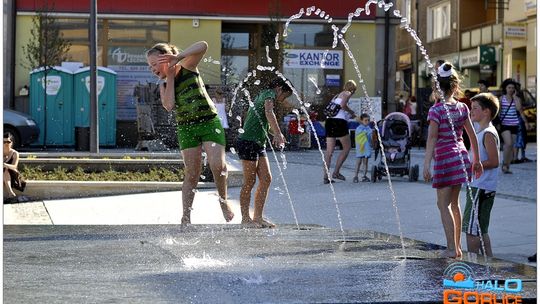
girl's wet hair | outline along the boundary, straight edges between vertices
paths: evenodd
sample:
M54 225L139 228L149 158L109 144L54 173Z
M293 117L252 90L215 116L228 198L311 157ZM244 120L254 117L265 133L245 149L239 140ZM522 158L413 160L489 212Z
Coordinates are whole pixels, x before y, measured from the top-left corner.
M174 45L169 43L157 43L150 49L146 52L146 56L154 55L167 54L171 54L175 55L179 53L179 49Z
M457 88L457 95L461 97L462 93L459 86L460 86L461 81L453 65L449 62L444 62L440 67L446 72L450 71L451 72L450 76L444 77L437 75L437 79L440 87L442 91L446 94Z
M279 77L277 77L271 81L268 88L271 89L278 87L282 89L283 92L287 92L292 93L293 90L291 89L293 88L292 83L288 83L283 79Z

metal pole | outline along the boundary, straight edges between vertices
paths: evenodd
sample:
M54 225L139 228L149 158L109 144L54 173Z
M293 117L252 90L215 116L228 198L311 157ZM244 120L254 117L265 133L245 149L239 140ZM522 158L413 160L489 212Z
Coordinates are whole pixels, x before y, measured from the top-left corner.
M389 103L388 102L388 95L389 87L388 89L389 80L388 82L389 74L389 46L389 38L390 22L390 18L389 11L385 11L384 36L384 64L383 71L384 69L383 80L383 97L382 95L383 108L388 112Z
M418 87L419 89L419 64L420 60L419 55L419 46L415 44L415 58L414 62L415 80L414 93L416 97L418 102L420 101ZM415 1L416 19L415 26L417 35L419 35L419 9L418 0Z
M99 131L97 89L97 48L97 0L90 0L90 15L89 30L90 52L90 153L99 153Z

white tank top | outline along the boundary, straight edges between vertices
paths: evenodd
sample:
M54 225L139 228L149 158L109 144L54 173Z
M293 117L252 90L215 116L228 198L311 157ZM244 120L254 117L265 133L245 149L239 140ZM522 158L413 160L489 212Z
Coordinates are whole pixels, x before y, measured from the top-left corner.
M348 121L351 117L351 115L347 112L342 109L340 109L336 116L333 117L333 118L346 120ZM332 102L337 104L341 105L342 99L343 98L338 97L334 99L333 98Z
M472 180L471 186L481 189L492 191L496 191L498 178L498 168L484 170L484 171L480 178ZM480 161L484 161L488 159L488 154L486 149L484 145L484 137L486 133L490 133L494 135L496 139L497 151L500 151L500 144L499 137L497 131L494 126L490 123L488 127L476 133L479 145ZM479 126L478 124L475 124L475 129L478 130Z

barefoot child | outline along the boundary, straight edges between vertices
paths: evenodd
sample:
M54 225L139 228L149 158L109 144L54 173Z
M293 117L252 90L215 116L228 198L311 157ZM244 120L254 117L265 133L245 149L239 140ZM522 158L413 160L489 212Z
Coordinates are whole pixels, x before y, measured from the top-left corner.
M471 184L471 189L472 193L468 193L463 218L463 225L462 230L466 233L467 249L470 252L493 256L488 231L491 210L493 206L498 178L497 168L499 164L499 149L500 145L497 131L491 122L497 115L499 108L499 103L496 97L490 93L482 93L475 96L471 99L471 118L474 123L475 121L476 133L479 143L479 148L480 160L485 171L480 178L475 178ZM482 252L480 234L481 233L484 244L485 252ZM471 201L471 196L474 201Z
M218 116L216 108L208 95L198 69L198 65L209 47L205 41L199 41L180 52L176 46L166 43L158 43L145 53L151 72L161 79L160 88L160 96L163 107L168 111L176 110L176 121L177 135L184 164L184 180L182 188L182 195L183 211L181 224L191 224L191 212L195 194L194 190L198 183L200 175L203 148L207 154L209 166L212 172L219 196L219 204L226 222L230 222L234 216L227 200L227 169L225 161L225 133Z
M273 228L275 225L263 219L263 210L272 178L266 153L266 147L267 135L269 128L273 136L272 143L277 147L283 147L285 142L285 138L280 129L274 111L274 104L282 102L292 94L292 90L286 82L280 78L276 78L267 89L261 91L256 97L253 105L249 109L243 126L244 132L239 137L236 143L236 147L239 157L242 161L244 183L241 190L240 198L240 202L243 225L264 228ZM255 193L254 204L254 214L253 219L250 218L249 209L251 196L251 192L255 184L257 176L260 179Z
M437 205L439 209L447 243L447 249L441 256L455 258L462 256L461 245L461 215L459 203L459 197L461 185L470 179L471 164L462 137L464 128L470 138L473 155L472 170L478 178L482 173L482 166L478 157L478 142L469 115L469 111L466 105L455 99L460 91L459 87L460 81L458 76L451 63L446 62L438 68L437 78L444 96L444 103L440 98L430 109L428 115L429 125L424 164L424 179L429 182L432 178L431 169L431 160L434 159L433 188L437 188ZM457 143L454 135L453 130L457 136ZM462 166L465 165L466 173Z
M355 147L357 160L356 165L355 175L353 179L354 184L359 182L358 175L361 166L364 165L364 172L362 182L368 182L371 180L367 177L368 165L368 161L371 155L372 144L372 137L373 131L369 125L370 119L369 114L363 113L357 120L360 124L355 131Z

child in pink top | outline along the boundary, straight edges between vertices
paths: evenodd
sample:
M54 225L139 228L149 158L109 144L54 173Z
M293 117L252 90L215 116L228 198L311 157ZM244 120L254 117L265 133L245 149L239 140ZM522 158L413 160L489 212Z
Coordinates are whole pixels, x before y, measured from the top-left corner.
M469 111L466 105L458 101L454 97L459 91L459 78L451 63L446 62L438 68L437 78L444 95L444 105L442 100L438 100L430 109L428 115L429 126L424 165L424 179L428 181L433 180L433 187L437 189L437 204L439 208L447 242L447 250L442 253L442 257L458 257L462 256L461 247L461 213L459 203L459 195L462 183L470 181L471 164L462 137L464 128L470 139L474 157L472 164L472 170L478 178L484 172L478 158L478 142L469 115ZM433 175L431 173L431 162L434 158Z

